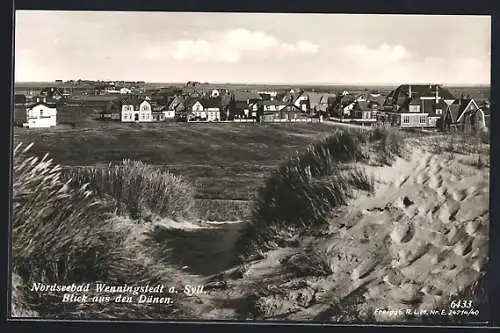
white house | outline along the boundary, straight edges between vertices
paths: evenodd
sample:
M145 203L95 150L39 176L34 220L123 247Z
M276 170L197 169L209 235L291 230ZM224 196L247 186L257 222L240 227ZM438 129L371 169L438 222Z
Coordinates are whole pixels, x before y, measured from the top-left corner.
M202 120L211 121L216 121L220 120L220 108L217 101L213 99L191 99L193 100L188 100L186 104L188 112L188 118L193 119L197 118Z
M130 94L132 91L130 89L123 87L125 88L121 88L119 91L120 94Z
M149 102L147 98L140 98L130 96L132 97L126 97L121 99L121 122L149 122L153 121L151 104Z
M210 93L210 97L215 98L219 97L220 95L220 94L219 90L215 89L213 89Z
M29 128L46 128L58 125L57 124L57 108L55 104L46 102L46 99L41 100L38 98L36 103L32 105L26 109L26 123L22 125Z

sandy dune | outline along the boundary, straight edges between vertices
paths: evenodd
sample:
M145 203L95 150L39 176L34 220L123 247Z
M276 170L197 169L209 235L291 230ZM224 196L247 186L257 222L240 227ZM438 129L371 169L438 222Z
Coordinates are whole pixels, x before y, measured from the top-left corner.
M350 211L344 219L354 221L353 226L322 241L321 245L327 251L333 273L332 297L342 299L354 289L362 287L363 306L378 309L396 310L406 308L429 310L439 308L441 300L445 300L476 281L485 272L487 259L489 208L489 170L479 170L471 166L463 165L456 160L449 160L444 156L416 150L409 161L399 160L390 168L372 168L376 178L385 182L378 184L377 194L373 197L363 197L350 205ZM379 320L398 320L392 315L388 318L375 318Z
M450 297L477 281L485 272L488 258L489 184L489 168L479 169L443 155L438 155L418 149L408 159L399 159L390 167L369 167L377 180L375 195L363 195L343 209L341 214L331 220L332 226L344 226L319 240L314 238L314 246L325 253L333 273L326 277L307 278L294 282L305 284L291 288L281 263L301 249L281 249L269 253L266 259L248 264L243 275L235 279L227 278L226 289L211 291L201 297L206 307L198 311L200 318L237 319L243 303L248 305L248 296L268 285L276 285L280 291L287 290L286 296L274 291L259 300L261 308L269 307L264 317L269 319L326 320L339 320L339 312L344 311L347 316L344 320L350 320L347 312L357 311L371 313L376 321L393 321L402 319L399 315L375 313L376 309L397 310L402 309L425 310L448 309Z

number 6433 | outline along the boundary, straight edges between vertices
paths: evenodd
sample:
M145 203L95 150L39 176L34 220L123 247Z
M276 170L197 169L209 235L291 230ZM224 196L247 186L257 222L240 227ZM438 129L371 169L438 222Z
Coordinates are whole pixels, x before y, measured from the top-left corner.
M450 308L453 309L468 309L472 308L473 304L474 303L470 300L453 300L450 304Z

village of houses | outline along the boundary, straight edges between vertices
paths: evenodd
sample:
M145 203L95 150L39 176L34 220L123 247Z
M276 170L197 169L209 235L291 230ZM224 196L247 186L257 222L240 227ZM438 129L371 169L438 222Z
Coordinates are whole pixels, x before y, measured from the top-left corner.
M336 122L356 124L362 126L373 126L381 123L402 128L439 129L444 131L469 127L478 128L488 126L490 109L488 99L478 101L465 95L455 96L445 86L433 84L403 84L385 95L373 90L366 90L356 93L345 90L334 93L309 92L299 88L263 91L247 89L207 88L196 82L188 82L185 86L149 89L137 88L123 82L121 87L113 82L95 84L87 83L85 88L78 89L82 84L71 81L71 88L45 87L38 91L26 90L15 95L15 104L22 107L22 117L16 117L16 123L20 126L31 128L43 128L56 126L61 123L58 118L58 109L63 105L70 106L74 103L90 103L98 108L96 120L129 123L170 122L253 122L257 123L324 122Z

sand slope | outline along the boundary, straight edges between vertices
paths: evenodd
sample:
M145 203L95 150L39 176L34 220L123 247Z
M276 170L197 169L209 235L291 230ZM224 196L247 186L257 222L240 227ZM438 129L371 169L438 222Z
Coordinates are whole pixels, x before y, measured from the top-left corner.
M476 281L485 270L487 259L489 208L489 170L480 170L461 164L456 160L449 160L443 155L436 155L418 150L409 161L399 160L390 168L374 168L373 172L378 179L385 180L379 187L376 196L361 198L351 205L351 209L346 218L356 222L353 226L325 240L321 244L328 252L336 286L339 291L333 295L343 298L342 292L363 284L363 297L365 304L373 309L394 309L409 308L429 310L441 306L440 301L448 298Z
M350 313L365 311L377 321L396 321L404 318L376 313L376 309L396 310L401 309L427 310L449 308L450 297L476 281L485 273L488 255L489 187L489 168L481 169L462 163L460 159L430 153L420 149L414 149L414 153L407 159L399 159L390 167L368 167L377 180L375 196L363 195L342 209L330 222L334 231L325 236L307 241L324 254L333 273L325 277L288 278L283 263L294 254L302 252L300 248L281 249L268 253L266 259L247 264L242 275L232 279L231 272L220 278L225 280L223 289L209 291L201 297L205 306L197 311L200 318L221 319L253 318L250 314L258 305L261 318L266 319L354 321L358 318Z

